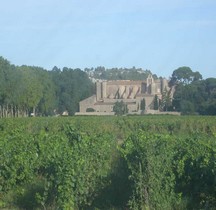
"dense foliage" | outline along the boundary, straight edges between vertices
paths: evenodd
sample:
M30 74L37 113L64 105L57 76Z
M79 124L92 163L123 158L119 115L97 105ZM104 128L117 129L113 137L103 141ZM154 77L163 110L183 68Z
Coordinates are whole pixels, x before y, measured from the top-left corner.
M133 194L129 203L131 209L158 209L165 209L169 210L176 209L215 209L216 201L215 196L216 190L215 181L215 172L216 148L215 137L200 136L198 133L187 136L178 137L171 135L151 134L140 131L137 133L132 135L124 142L122 151L131 173L130 178L133 182Z
M110 172L112 157L114 150L114 139L112 135L107 133L103 134L98 132L91 135L75 130L69 122L64 125L57 124L52 127L48 123L36 129L28 124L30 121L26 124L23 122L24 127L17 124L16 128L11 131L7 130L14 124L9 122L7 126L2 125L2 133L0 139L0 149L1 157L0 168L1 208L5 205L12 208L15 206L26 209L46 208L53 209L75 209L90 205L94 198L102 188L108 184L108 176ZM41 126L38 120L34 126Z
M94 84L89 79L86 73L78 69L63 68L62 71L55 66L51 72L38 67L30 66L16 66L12 65L6 60L0 57L0 117L8 117L29 116L30 114L45 115L62 114L65 110L71 115L78 111L78 107L79 101L93 94L94 92Z
M127 104L126 104L122 101L118 101L114 104L113 108L113 112L114 110L115 115L124 115L128 113L128 111Z
M188 67L181 67L173 72L172 78L169 83L175 86L175 90L174 97L172 105L176 110L181 112L184 114L191 114L212 115L216 115L216 78L209 78L205 80L201 80L202 76L198 72L194 72Z
M115 68L107 69L104 67L100 66L100 67L93 68L89 69L90 68L85 68L85 72L89 75L89 77L94 79L111 80L146 80L149 74L151 74L153 73L149 70L144 70L140 68L134 68L136 67L128 68ZM154 75L153 76L156 80L157 76L158 75Z
M216 134L215 117L181 116L182 117L169 116L117 117L113 117L33 118L0 119L0 209L7 209L86 209L163 209L215 209L216 203L216 169Z

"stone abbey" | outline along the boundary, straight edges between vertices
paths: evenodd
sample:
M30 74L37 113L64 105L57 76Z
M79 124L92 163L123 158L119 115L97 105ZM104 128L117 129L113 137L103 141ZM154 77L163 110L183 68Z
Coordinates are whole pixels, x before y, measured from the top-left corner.
M145 98L145 111L150 113L152 109L152 104L156 94L161 100L163 91L169 91L168 80L160 78L161 79L154 79L150 74L147 79L140 81L122 80L118 80L104 81L96 82L96 94L88 98L81 101L80 104L80 112L76 114L93 115L114 115L113 108L114 104L118 101L123 101L127 106L129 114L141 114L141 101ZM91 112L88 111L91 110Z

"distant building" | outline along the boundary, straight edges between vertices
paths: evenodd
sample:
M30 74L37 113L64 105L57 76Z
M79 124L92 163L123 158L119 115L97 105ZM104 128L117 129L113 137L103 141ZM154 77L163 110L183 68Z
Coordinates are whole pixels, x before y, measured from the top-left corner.
M79 102L80 108L80 112L76 114L82 115L80 114L87 115L114 115L113 108L114 104L118 101L123 101L126 105L127 103L128 113L133 114L141 114L141 101L145 98L145 107L146 111L152 109L152 103L156 94L160 100L162 96L163 91L169 90L168 80L164 79L154 79L150 74L146 80L142 81L120 80L104 81L96 82L96 94Z

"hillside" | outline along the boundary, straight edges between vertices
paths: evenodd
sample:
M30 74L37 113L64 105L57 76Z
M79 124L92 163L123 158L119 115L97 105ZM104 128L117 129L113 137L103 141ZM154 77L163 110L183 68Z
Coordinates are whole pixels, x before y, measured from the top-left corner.
M158 78L158 76L154 74L149 70L144 70L140 68L134 68L136 67L128 68L116 68L106 69L105 67L99 66L101 67L93 68L85 68L85 72L87 73L89 77L92 81L99 80L146 80L149 74L153 74L154 79Z

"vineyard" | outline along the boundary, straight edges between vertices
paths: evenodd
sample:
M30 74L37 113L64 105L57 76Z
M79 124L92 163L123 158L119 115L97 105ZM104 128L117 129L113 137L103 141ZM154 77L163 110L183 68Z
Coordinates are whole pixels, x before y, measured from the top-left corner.
M205 209L212 210L216 209L216 117L184 116L163 116L89 117L63 117L0 119L0 209L27 210L80 210L122 210L126 209L139 210L192 210Z

